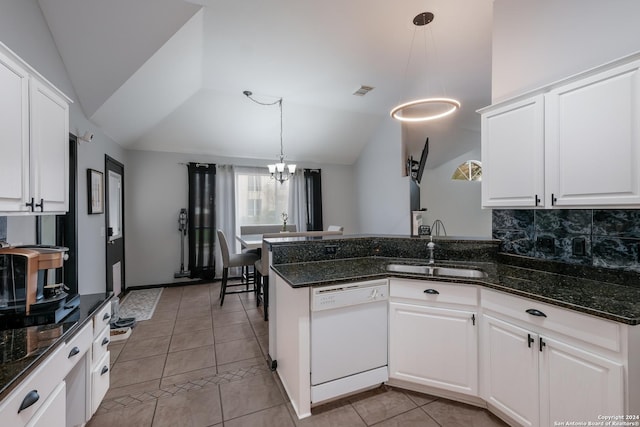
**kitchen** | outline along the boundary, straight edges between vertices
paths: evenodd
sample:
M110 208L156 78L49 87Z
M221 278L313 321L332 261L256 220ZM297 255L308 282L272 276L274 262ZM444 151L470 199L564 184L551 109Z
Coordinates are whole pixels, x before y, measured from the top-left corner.
M544 8L523 5L511 6L506 2L496 1L495 5L491 94L480 107L510 96L637 51L635 28L625 17L636 16L633 2L613 2L602 17L596 6L582 8L582 2L544 3ZM102 170L105 154L124 163L127 175L127 196L128 257L139 256L128 260L127 284L133 286L167 282L172 275L178 255L172 214L185 204L186 196L168 200L152 190L153 176L163 176L174 185L176 194L186 187L186 176L178 163L188 160L190 156L124 149L97 128L75 102L70 107L70 129L79 132L88 129L96 134L93 144L79 144L79 172L89 168ZM382 119L355 166L327 165L326 183L334 194L325 207L328 222L344 224L348 233L407 234L409 219L405 208L408 204L407 179L400 176L394 165L389 165L388 159L400 158L400 130L396 123ZM0 16L0 38L64 92L72 95L74 91L36 2L8 2L9 12ZM460 153L460 158L425 173L422 198L431 220L442 217L450 234L491 236L492 220L490 210L481 210L479 186L461 187L439 177L450 173L465 153ZM105 288L105 280L99 272L105 271L104 238L101 233L104 222L100 216L82 214L79 218L78 246L82 252L79 267L79 280L83 285L82 293L95 293ZM29 243L34 241L33 217L7 217L8 241ZM161 211L171 212L162 218L148 217L147 206L156 206ZM86 193L83 182L78 192L78 206L86 206ZM530 16L544 16L544 32ZM597 22L592 28L584 22ZM467 224L473 224L473 230L466 229ZM579 50L584 45L589 45L590 49ZM442 195L457 194L456 198Z

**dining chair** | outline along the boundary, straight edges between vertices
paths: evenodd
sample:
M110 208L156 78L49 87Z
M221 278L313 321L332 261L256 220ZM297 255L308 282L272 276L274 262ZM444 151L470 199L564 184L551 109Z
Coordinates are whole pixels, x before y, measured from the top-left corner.
M240 235L261 234L256 227L260 226L248 225L250 226L240 226ZM252 278L249 268L249 266L242 266L242 281L248 283ZM254 254L260 257L261 253L261 248L243 248L241 249L242 253L249 253Z
M252 292L256 293L256 298L258 297L257 292L258 289L256 285L255 276L253 282L253 289L249 289L249 280L243 283L228 285L228 270L232 267L254 267L255 263L261 258L255 253L230 253L227 240L222 230L218 229L217 232L223 263L223 273L220 297L220 305L222 306L224 302L224 298L226 294L230 294ZM231 287L240 286L245 286L245 289L231 291L227 291L227 286Z

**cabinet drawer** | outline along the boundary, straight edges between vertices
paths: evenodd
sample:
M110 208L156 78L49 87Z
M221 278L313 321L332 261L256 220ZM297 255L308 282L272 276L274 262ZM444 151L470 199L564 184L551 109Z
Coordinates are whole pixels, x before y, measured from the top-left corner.
M0 406L0 410L1 424L9 426L21 426L26 425L56 388L63 380L63 375L62 370L66 357L64 350L64 346L60 346L57 350L38 366L38 368L27 377L3 402ZM27 408L20 410L21 404L32 402Z
M526 322L531 325L535 325L593 345L617 352L621 352L621 329L619 324L615 322L572 311L567 309L525 298L494 291L481 289L481 308L506 315L512 318Z
M66 385L64 381L62 381L51 394L48 398L25 427L66 427Z
M108 345L110 341L110 328L106 328L93 340L92 349L92 364L96 363L97 361L101 359L108 349Z
M94 324L93 331L94 337L103 332L103 328L108 327L111 319L111 303L107 301L107 304L98 312L94 315L93 320L93 326Z
M390 282L390 297L408 299L426 302L470 305L476 306L478 302L478 291L475 285L462 285L449 283L424 280L404 280L392 279Z
M66 376L82 358L90 347L93 339L93 328L91 322L89 322L67 342L65 343L63 353L65 357L64 364L63 375Z
M109 388L110 380L110 354L108 351L92 369L91 376L91 416L95 413L107 392Z

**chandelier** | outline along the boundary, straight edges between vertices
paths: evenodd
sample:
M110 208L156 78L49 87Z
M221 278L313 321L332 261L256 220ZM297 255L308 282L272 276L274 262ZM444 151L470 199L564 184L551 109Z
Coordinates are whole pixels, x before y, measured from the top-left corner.
M391 117L400 121L411 122L419 122L433 120L447 116L459 109L461 105L459 101L446 97L430 97L403 103L392 109L390 113ZM417 28L428 24L434 20L434 14L430 12L423 12L414 17L413 22L415 27L407 63L407 70L410 61ZM425 37L425 58L426 56L426 35ZM405 71L405 79L406 77L406 69Z
M246 90L242 93L252 101L260 105L270 106L278 104L280 112L280 149L279 162L274 164L269 164L268 168L272 179L276 180L282 184L294 175L296 168L295 164L286 165L284 161L283 146L283 123L282 102L282 98L272 103L264 103L257 100L252 97L252 92ZM287 172L284 172L286 168Z

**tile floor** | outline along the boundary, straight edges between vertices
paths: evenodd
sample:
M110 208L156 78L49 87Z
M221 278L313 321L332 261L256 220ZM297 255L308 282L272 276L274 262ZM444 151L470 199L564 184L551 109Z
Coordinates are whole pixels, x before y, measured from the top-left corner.
M485 410L447 400L385 386L315 408L311 417L303 420L297 419L276 375L267 368L265 357L268 347L268 324L262 319L262 308L257 309L252 294L228 295L222 308L219 304L220 283L165 288L152 319L138 323L128 340L110 344L111 360L111 386L101 406L89 423L88 427L193 426L271 426L275 427L298 426L416 426L437 427L474 426L493 427L506 425Z

